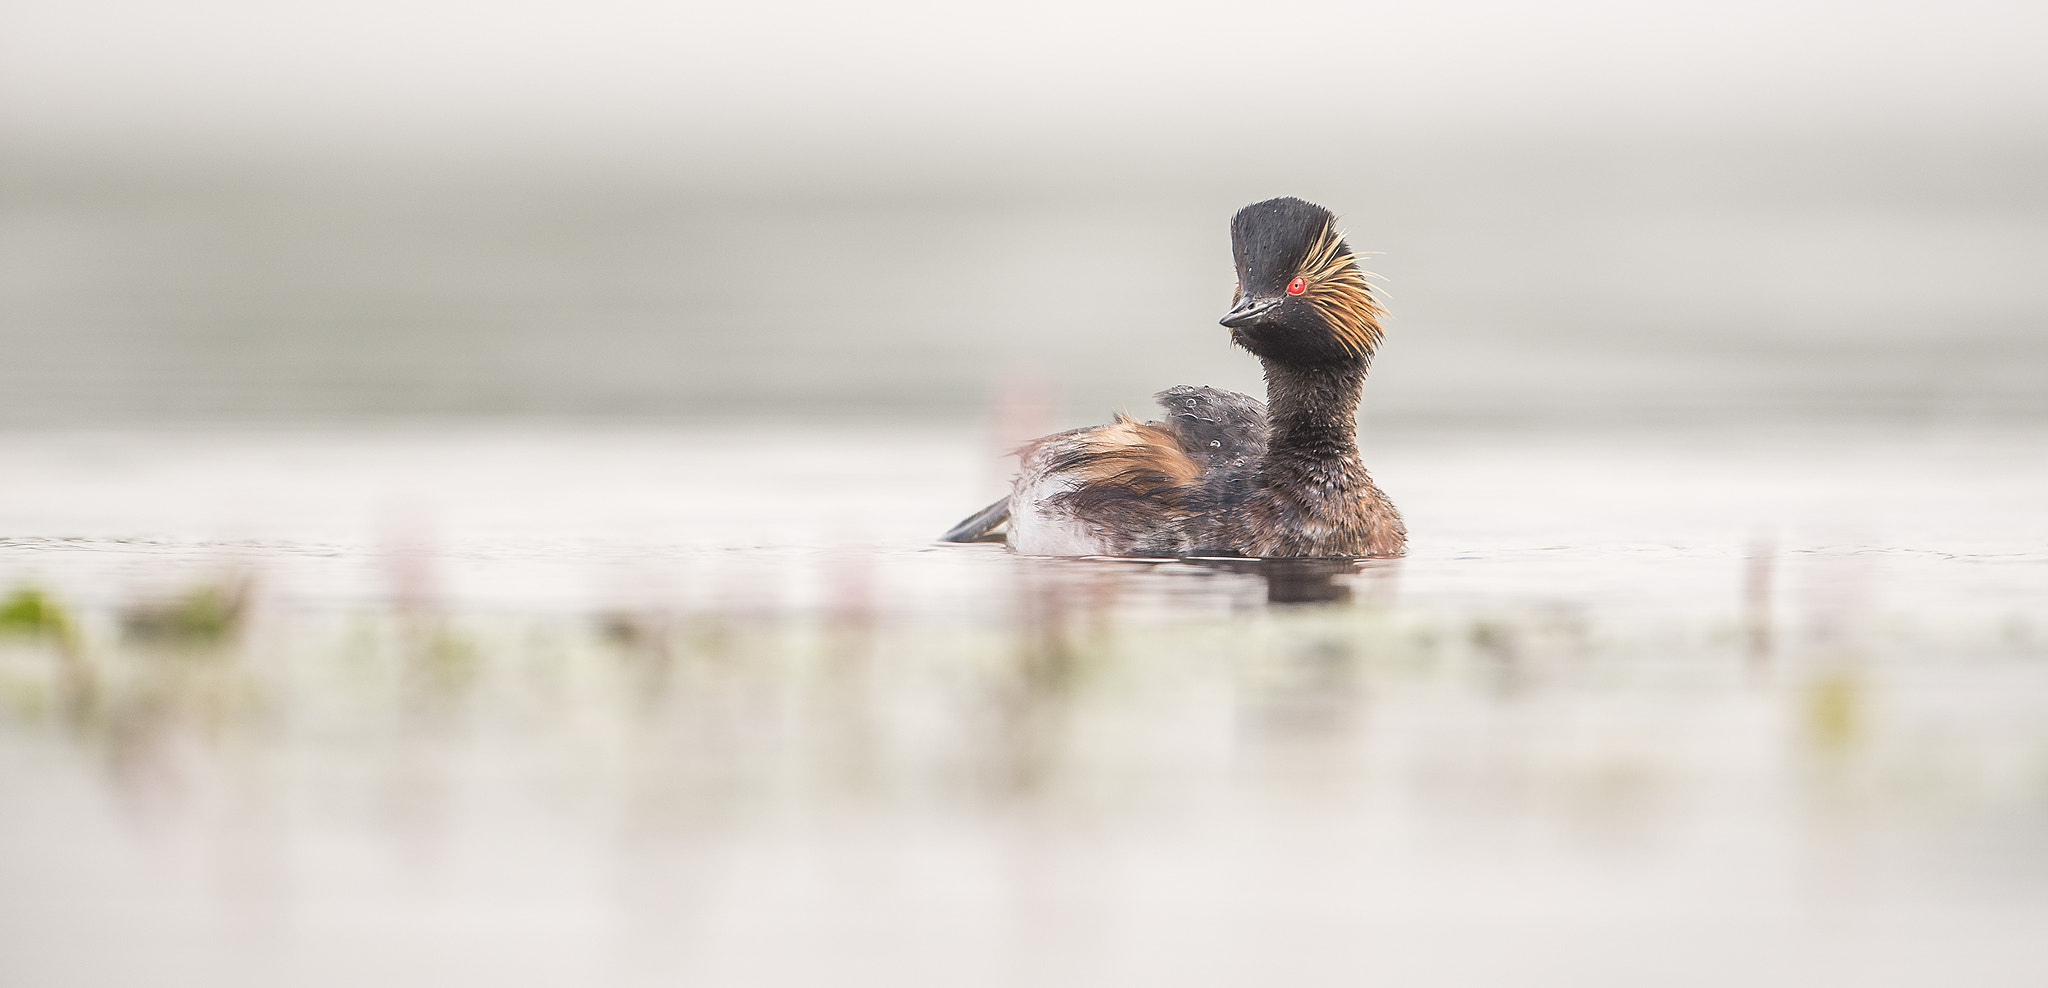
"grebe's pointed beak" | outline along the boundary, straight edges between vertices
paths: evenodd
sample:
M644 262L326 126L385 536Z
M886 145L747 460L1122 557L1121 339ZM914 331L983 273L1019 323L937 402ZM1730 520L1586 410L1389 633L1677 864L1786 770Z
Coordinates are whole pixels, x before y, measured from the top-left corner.
M1278 299L1263 299L1246 296L1228 313L1218 321L1222 326L1234 328L1246 325L1257 320L1280 303Z

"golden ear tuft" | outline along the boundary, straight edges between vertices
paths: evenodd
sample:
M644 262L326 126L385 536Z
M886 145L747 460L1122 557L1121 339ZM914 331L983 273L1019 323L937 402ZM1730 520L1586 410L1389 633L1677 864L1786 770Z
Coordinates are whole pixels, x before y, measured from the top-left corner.
M1344 238L1332 223L1326 223L1301 265L1299 276L1307 282L1306 297L1328 320L1345 346L1352 354L1369 358L1383 339L1380 320L1385 314L1372 295L1369 284Z

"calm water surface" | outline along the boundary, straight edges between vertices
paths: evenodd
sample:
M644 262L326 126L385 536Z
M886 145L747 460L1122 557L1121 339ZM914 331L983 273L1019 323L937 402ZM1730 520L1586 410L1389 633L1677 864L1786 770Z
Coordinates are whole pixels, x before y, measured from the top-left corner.
M2039 430L1742 431L1584 436L1445 433L1373 437L1367 459L1415 534L1407 560L1276 571L1241 563L1027 559L927 540L1000 490L1004 468L974 433L839 431L502 430L17 434L0 442L0 957L5 984L193 983L1184 984L2040 984L2048 965L2048 444Z

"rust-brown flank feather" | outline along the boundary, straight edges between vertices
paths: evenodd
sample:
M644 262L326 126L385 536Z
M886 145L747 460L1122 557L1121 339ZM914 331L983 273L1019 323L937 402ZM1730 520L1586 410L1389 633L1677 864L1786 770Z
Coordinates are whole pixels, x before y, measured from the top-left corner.
M1189 500L1203 469L1170 430L1157 423L1142 423L1120 414L1110 424L1045 438L1019 451L1028 464L1045 455L1041 471L1070 478L1074 488L1048 497L1045 504L1071 513L1073 517L1107 533L1117 533L1125 544L1114 547L1120 553L1142 542L1149 533L1181 524L1194 512Z

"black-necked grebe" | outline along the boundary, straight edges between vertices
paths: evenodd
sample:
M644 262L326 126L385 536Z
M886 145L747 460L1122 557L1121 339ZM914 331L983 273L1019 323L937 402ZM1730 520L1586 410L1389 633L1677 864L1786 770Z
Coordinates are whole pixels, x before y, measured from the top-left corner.
M1407 533L1397 510L1367 475L1355 448L1356 411L1370 361L1381 339L1381 311L1331 211L1296 198L1277 198L1247 206L1234 216L1230 232L1239 284L1232 309L1220 321L1235 343L1261 359L1267 383L1267 402L1207 387L1178 386L1155 396L1168 415L1163 421L1141 423L1119 414L1110 424L1046 436L1020 448L1021 464L1011 495L956 525L942 540L964 542L1003 537L1016 552L1035 555L1237 555L1261 557L1393 556L1403 553Z

